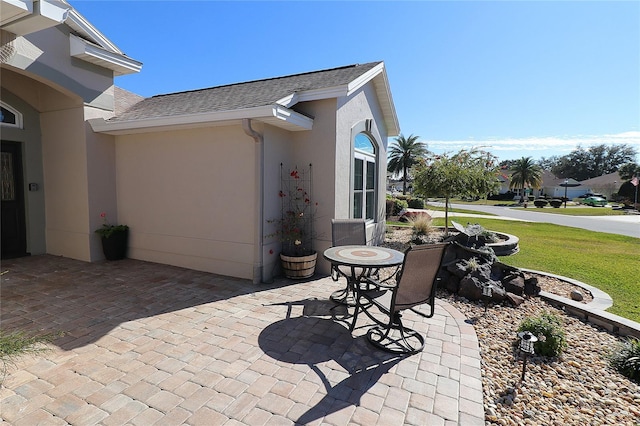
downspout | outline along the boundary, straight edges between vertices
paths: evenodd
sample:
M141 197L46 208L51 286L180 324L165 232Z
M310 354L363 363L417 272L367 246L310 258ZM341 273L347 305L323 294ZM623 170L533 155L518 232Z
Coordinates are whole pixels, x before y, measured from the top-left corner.
M263 242L264 202L263 184L264 166L264 143L263 136L251 128L251 119L242 119L242 127L245 133L254 139L258 151L255 157L255 163L254 167L255 173L255 186L256 190L255 199L256 207L254 215L254 220L256 224L254 251L253 278L253 283L258 284L262 282L263 276Z

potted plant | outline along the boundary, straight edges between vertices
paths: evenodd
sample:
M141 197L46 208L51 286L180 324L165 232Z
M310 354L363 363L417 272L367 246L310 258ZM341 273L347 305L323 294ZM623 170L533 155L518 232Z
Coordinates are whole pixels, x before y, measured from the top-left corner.
M280 219L269 221L278 225L278 229L275 234L283 245L280 255L282 269L286 277L294 279L301 279L310 277L314 274L317 258L317 253L313 248L313 218L314 210L317 205L312 202L311 195L311 164L307 170L299 170L297 167L285 173L281 163L281 187L279 194L282 210Z
M128 241L129 227L126 225L117 225L109 224L106 217L106 213L102 212L100 216L103 220L103 225L95 231L100 236L104 255L107 260L119 260L125 258L127 249Z

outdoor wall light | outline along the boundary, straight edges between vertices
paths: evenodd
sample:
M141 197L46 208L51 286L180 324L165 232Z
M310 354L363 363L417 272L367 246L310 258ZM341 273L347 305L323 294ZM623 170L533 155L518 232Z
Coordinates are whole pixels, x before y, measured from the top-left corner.
M534 343L538 341L537 337L529 331L524 331L517 334L520 339L519 350L524 354L523 368L522 372L521 381L525 380L526 369L527 359L529 355L533 355L535 352L534 347Z
M488 302L491 298L492 296L493 286L490 284L486 284L482 286L482 295L484 300L485 310L485 315L487 311Z

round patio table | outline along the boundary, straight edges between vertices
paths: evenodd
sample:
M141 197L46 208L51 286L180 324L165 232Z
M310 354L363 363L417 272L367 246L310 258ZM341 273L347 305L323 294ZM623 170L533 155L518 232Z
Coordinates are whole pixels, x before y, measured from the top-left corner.
M324 257L331 262L335 264L357 268L381 268L397 266L403 263L404 255L402 252L392 249L383 247L363 245L348 245L346 246L336 246L325 250Z
M355 306L354 319L351 325L353 331L358 312L365 308L360 302L359 292L361 283L368 278L373 270L391 267L398 267L404 262L404 253L393 249L383 247L363 245L345 245L332 247L324 251L323 257L335 265L344 266L350 268L350 276L347 276L347 287L342 290L338 290L332 293L330 299L337 303ZM354 295L352 298L350 294Z

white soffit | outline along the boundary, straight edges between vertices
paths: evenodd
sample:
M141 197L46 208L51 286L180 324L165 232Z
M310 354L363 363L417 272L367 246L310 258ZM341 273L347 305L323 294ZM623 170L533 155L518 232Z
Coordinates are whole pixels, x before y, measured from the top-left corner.
M78 58L105 68L113 70L115 75L122 75L140 72L142 67L142 63L134 60L125 56L120 53L114 52L93 44L81 38L71 34L70 37L70 53L72 57Z
M2 13L1 28L18 36L22 36L61 24L65 21L71 8L67 3L59 0L41 0L31 1L1 0Z
M312 129L313 119L279 105L270 105L268 106L236 110L177 116L161 117L127 121L107 121L101 118L90 119L89 122L94 132L115 135L121 135L180 129L232 124L239 124L241 120L247 118L262 122L291 131L302 131Z
M10 0L1 0L0 3L1 14L0 19L0 24L2 27L23 17L29 15L33 12L33 2L29 0L30 1Z

